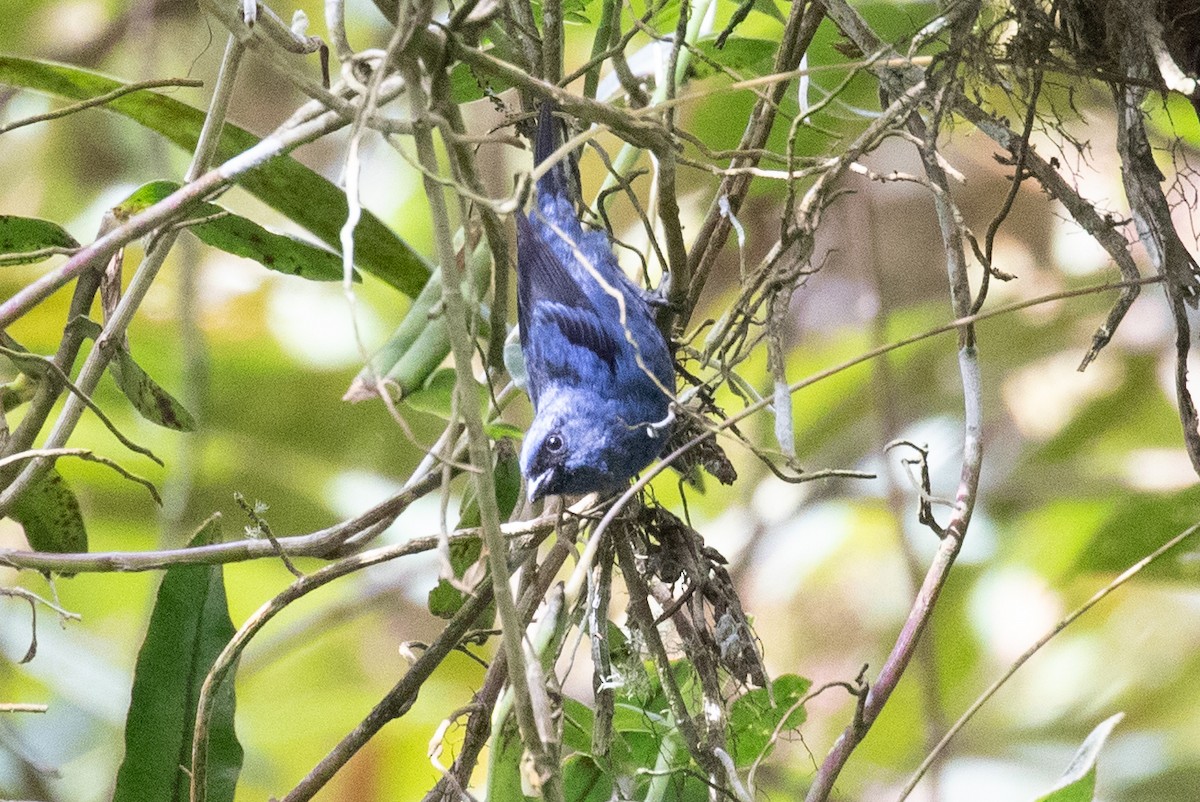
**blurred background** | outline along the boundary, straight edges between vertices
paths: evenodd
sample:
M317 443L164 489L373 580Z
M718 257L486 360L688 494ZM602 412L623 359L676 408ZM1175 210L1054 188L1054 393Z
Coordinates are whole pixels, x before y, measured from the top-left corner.
M978 326L986 414L984 474L975 519L917 660L838 784L845 799L891 800L939 733L1036 638L1126 567L1200 518L1200 488L1182 446L1173 388L1173 329L1160 289L1147 287L1110 345L1084 374L1075 370L1116 294L1111 292L1040 305ZM261 500L277 535L311 532L355 514L397 489L422 456L377 400L351 405L339 400L363 361L341 288L279 275L185 237L180 239L129 333L133 354L201 422L199 433L181 436L140 420L107 377L95 397L122 429L166 459L167 469L125 453L94 416L85 416L71 443L113 456L163 489L164 507L102 465L60 460L59 469L79 496L94 551L178 547L213 510L223 512L229 537L248 523L232 495ZM933 338L821 381L793 397L797 447L805 469L866 469L879 478L785 484L732 441L725 443L740 475L736 485L685 491L693 525L727 557L773 673L800 673L818 685L882 666L937 542L916 520L917 494L886 443L899 437L929 445L934 493L953 495L961 457L961 394L953 335ZM914 798L979 802L1030 799L1049 788L1089 730L1116 711L1127 713L1100 760L1100 799L1134 802L1183 802L1200 796L1200 543L1188 543L1048 644L970 724ZM442 626L424 607L438 574L434 559L417 556L353 575L291 605L251 646L238 674L238 734L247 753L237 799L259 800L288 791L406 671L401 643L431 640ZM62 605L84 617L63 627L49 615L38 616L38 657L18 667L30 639L26 603L0 598L0 701L47 703L45 715L0 715L0 798L87 802L108 798L119 763L133 667L161 574L85 574L54 582ZM859 176L823 220L817 272L793 298L788 376L794 380L951 319L940 239L928 193L917 185L873 183ZM165 90L183 103L205 107L226 36L191 4L169 0L0 1L0 52L93 68L124 81L183 76L205 80L205 89ZM190 155L123 117L93 109L0 136L0 213L55 219L83 243L94 238L103 213L145 181L181 178ZM478 689L483 669L462 655L451 655L403 720L388 725L320 795L329 800L418 799L440 776L425 754L438 723ZM988 307L1119 278L1105 254L1029 181L997 238L995 263L1018 278L992 286ZM1057 154L1083 195L1121 217L1124 209L1110 98L1104 88L1075 85L1073 133L1091 146L1081 153L1039 138L1039 154ZM368 136L363 149L363 204L433 260L426 196L409 164L389 146ZM854 709L847 694L830 690L811 702L809 721L764 765L758 781L761 798L796 799ZM1011 170L995 162L995 145L964 123L953 130L947 157L965 179L954 188L968 225L982 232L1004 200ZM239 75L230 120L260 135L284 121L305 99L252 54ZM1181 231L1195 231L1195 195L1187 165L1200 134L1190 107L1153 100L1168 181L1177 180ZM681 123L715 149L735 145L753 97L719 91L728 79L696 77L708 95L684 106ZM827 152L867 124L878 103L870 80L858 78L799 141L805 153ZM225 576L235 627L292 580L278 560L228 565ZM357 324L367 349L376 348L404 315L410 300L370 277L358 287ZM754 264L778 238L783 187L764 184L742 209L747 264ZM63 333L69 288L11 327L10 334L33 352L51 353ZM897 40L937 13L933 3L863 4L876 30ZM738 252L728 245L695 319L718 316L738 290ZM390 29L368 0L349 0L349 36L354 48L383 47ZM530 155L497 145L480 158L491 192L505 195ZM717 184L706 172L680 171L685 234L695 230ZM395 542L438 531L441 500L433 495L408 510L382 538ZM341 180L345 132L293 154L332 180ZM0 86L0 119L10 121L46 111L60 102ZM920 170L912 146L893 140L868 159L878 172ZM221 202L278 231L298 228L236 188ZM0 297L7 297L48 268L46 263L0 270ZM836 31L826 22L810 53L810 64L840 64ZM568 25L567 70L587 60L592 27ZM463 107L469 128L485 132L503 118L486 98ZM418 442L432 443L442 421L401 406ZM782 29L769 14L754 13L739 33L769 39ZM50 594L39 574L0 569L0 582ZM750 385L769 393L765 351L740 369ZM653 487L660 501L680 512L679 482L665 473ZM592 153L581 164L585 192L595 197L604 169ZM614 202L616 233L638 243L635 214ZM769 448L774 421L759 414L744 429ZM275 11L305 10L322 37L323 5L307 0ZM22 527L4 519L0 547L24 547ZM812 77L814 98L846 77L835 71ZM566 689L586 695L587 670L576 667ZM714 28L720 31L736 4L719 0ZM522 400L510 420L523 427L529 408Z

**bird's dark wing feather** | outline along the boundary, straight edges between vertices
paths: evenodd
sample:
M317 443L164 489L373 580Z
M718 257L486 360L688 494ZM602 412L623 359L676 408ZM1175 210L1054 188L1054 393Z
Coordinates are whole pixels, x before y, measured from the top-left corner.
M518 317L522 327L522 344L525 345L527 323L531 323L532 312L539 303L549 302L583 310L596 314L596 310L587 296L577 284L565 266L561 264L529 219L523 214L517 214L518 251Z
M607 366L610 372L615 375L620 345L613 335L602 323L601 319L592 311L569 307L559 304L547 303L539 306L535 314L537 323L549 323L554 325L571 344L588 350Z

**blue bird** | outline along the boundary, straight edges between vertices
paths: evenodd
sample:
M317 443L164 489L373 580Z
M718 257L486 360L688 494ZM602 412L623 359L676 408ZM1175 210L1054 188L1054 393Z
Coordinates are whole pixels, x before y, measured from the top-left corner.
M577 495L616 492L659 455L666 437L674 391L674 370L669 346L655 324L646 293L625 276L614 257L606 233L583 230L571 200L566 165L560 161L538 181L536 203L530 214L517 213L518 275L518 322L534 417L523 444L520 461L531 502L548 495ZM558 147L558 129L550 104L542 105L535 145L535 164L543 161Z

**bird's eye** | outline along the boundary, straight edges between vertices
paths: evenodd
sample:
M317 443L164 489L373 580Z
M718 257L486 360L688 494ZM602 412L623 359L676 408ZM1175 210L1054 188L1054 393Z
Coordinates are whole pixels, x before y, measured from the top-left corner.
M560 452L564 446L564 440L559 434L553 433L545 439L545 447L552 452Z

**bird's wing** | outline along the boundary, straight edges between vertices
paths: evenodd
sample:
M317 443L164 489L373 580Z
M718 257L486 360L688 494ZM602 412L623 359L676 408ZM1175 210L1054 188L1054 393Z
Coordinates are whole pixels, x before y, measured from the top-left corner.
M594 306L567 269L557 258L526 215L517 214L518 263L518 306L519 320L523 325L536 304L544 302L558 303L570 307L588 310L595 314Z
M535 327L539 324L552 324L572 345L585 349L592 354L614 374L617 368L617 355L620 345L594 312L566 306L555 303L545 303L538 306L534 311Z
M579 286L569 271L557 258L525 215L517 215L518 237L518 316L521 327L521 341L526 353L536 352L551 373L574 372L571 355L554 348L552 343L543 338L548 331L542 327L552 326L556 333L572 345L587 350L611 371L615 371L621 345L592 300Z

